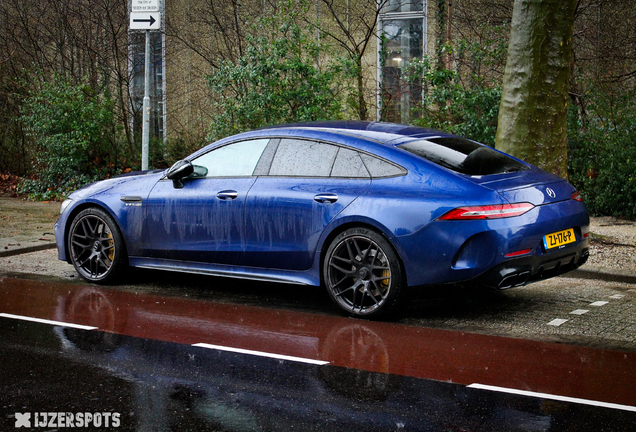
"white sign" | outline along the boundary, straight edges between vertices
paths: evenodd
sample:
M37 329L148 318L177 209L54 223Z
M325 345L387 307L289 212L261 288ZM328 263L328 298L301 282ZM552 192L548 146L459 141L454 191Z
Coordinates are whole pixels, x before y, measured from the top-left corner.
M132 30L160 30L161 26L161 13L157 12L131 12L130 15L130 23L129 28Z
M131 12L152 12L159 11L159 0L132 0Z

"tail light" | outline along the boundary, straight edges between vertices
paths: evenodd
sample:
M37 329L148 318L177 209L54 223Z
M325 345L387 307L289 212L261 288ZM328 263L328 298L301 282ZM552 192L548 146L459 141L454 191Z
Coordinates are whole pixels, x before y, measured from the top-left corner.
M441 216L438 220L468 220L491 219L498 219L519 216L529 211L534 208L534 205L530 203L518 203L514 204L504 204L480 206L475 206L459 207L448 212Z
M582 199L581 195L578 191L574 191L571 196L571 199L574 200L578 201L582 201Z

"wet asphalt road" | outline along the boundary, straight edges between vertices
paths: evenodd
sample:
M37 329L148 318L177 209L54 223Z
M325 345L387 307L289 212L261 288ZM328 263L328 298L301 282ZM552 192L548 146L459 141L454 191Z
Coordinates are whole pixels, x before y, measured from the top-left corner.
M54 278L36 278L23 275L0 275L0 368L1 430L21 430L28 412L31 430L65 430L90 414L92 428L99 418L99 430L355 431L632 431L636 422L636 351L634 343L634 286L618 282L562 278L503 293L480 293L443 289L425 294L413 293L402 314L389 322L372 322L342 317L320 289L141 271L133 273L130 284L105 288ZM65 413L51 421L50 413Z

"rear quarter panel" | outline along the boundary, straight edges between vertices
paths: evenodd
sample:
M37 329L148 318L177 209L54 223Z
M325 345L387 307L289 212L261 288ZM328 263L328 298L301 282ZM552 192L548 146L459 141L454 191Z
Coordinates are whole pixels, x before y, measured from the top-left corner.
M396 249L402 260L409 285L416 284L435 283L443 278L453 258L470 233L462 231L445 230L446 226L435 223L435 219L452 209L464 205L495 204L506 202L498 193L475 184L459 176L441 169L429 168L425 166L409 166L409 173L404 176L373 180L370 189L346 208L330 226L330 232L346 223L359 223L373 226L387 236Z

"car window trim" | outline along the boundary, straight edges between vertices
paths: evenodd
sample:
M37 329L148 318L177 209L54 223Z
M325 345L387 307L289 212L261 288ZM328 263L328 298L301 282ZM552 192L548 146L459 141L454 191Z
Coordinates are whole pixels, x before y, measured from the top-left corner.
M271 138L268 144L264 150L257 164L253 173L253 176L267 176L271 168L271 165L278 150L279 145L281 141L281 138Z
M251 176L213 177L206 177L187 179L183 180L200 180L210 178L235 178L258 177L291 178L319 178L323 179L328 178L360 180L386 179L404 176L408 174L408 170L402 166L383 157L364 150L338 143L322 139L317 139L301 137L277 136L261 136L233 141L213 148L196 156L198 158L210 152L226 146L246 141L253 141L263 139L268 139L270 140L263 152ZM275 175L270 175L269 172L273 161L277 152L281 140L286 138L310 141L331 145L357 152L360 154L364 154L390 164L398 168L403 173L387 176L372 176L362 157L361 159L363 164L370 177L365 177L317 176ZM351 136L360 139L362 137L353 135ZM168 180L165 176L160 181ZM331 169L333 170L334 158ZM373 139L368 141L375 142Z

